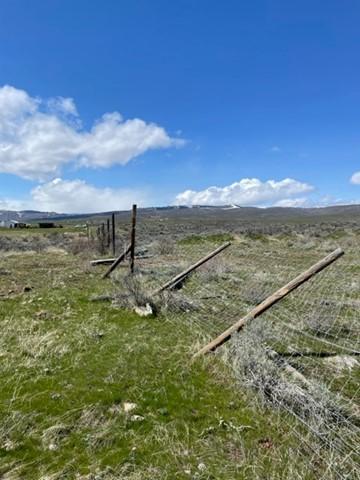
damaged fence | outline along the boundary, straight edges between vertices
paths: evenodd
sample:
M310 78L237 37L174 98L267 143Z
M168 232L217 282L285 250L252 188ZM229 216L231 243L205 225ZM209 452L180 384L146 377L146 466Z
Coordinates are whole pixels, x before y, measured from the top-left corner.
M330 478L353 479L359 478L360 404L359 382L360 378L360 282L359 243L355 237L346 240L344 257L341 250L331 253L337 246L336 240L314 241L298 233L290 239L279 236L245 235L231 235L226 232L193 235L191 225L179 232L174 218L152 211L139 210L137 218L135 262L130 266L136 275L129 281L129 265L124 261L130 245L133 231L129 214L119 217L117 234L118 254L123 253L122 264L112 275L122 288L131 283L136 303L159 302L163 318L176 323L185 322L194 333L195 343L194 351L206 352L228 340L216 353L227 363L239 385L249 391L259 409L268 409L281 420L288 419L288 436L296 440L292 451L293 461L306 466L310 478ZM224 330L229 332L215 343L210 342ZM202 263L200 261L220 249L221 255L215 254ZM294 478L304 478L304 469L299 477L294 466ZM285 295L278 295L285 284ZM303 277L297 277L302 272L311 272ZM253 313L261 310L261 318ZM252 318L251 322L244 322L243 318ZM239 332L238 318L243 329ZM314 263L317 268L308 270ZM197 269L188 271L195 264Z

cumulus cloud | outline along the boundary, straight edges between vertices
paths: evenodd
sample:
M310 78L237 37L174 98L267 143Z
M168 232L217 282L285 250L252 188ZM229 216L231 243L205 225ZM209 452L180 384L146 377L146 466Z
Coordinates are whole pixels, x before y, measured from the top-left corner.
M64 213L87 213L114 210L122 210L129 209L134 202L141 206L145 206L149 204L146 192L133 189L124 189L98 188L89 184L82 180L65 180L57 178L47 183L40 184L31 191L31 205L38 210L45 211L54 211Z
M351 183L353 184L360 185L360 170L359 172L355 172L352 176L350 180Z
M0 211L3 210L15 210L15 211L19 210L23 210L28 208L28 203L20 200L17 200L5 198L0 198Z
M182 146L185 141L170 137L164 128L154 123L148 123L138 118L126 120L117 112L106 113L88 130L83 130L74 101L70 98L58 97L46 101L29 96L25 91L9 86L0 87L0 172L16 174L24 178L44 181L59 174L62 166L70 162L89 167L109 167L116 164L124 165L134 158L150 150Z
M256 178L244 178L239 181L224 187L219 187L213 186L201 191L187 190L177 195L175 203L179 205L223 205L236 204L244 206L267 206L272 205L282 200L288 202L294 197L311 192L315 187L290 178L286 178L280 181L270 180L264 182ZM299 201L299 197L295 200Z
M82 180L65 180L57 178L49 182L41 184L32 189L27 199L0 198L0 210L34 210L63 213L89 213L113 210L123 210L130 209L132 204L137 203L140 207L151 206L151 200L148 192L141 190L121 188L99 188L87 183Z

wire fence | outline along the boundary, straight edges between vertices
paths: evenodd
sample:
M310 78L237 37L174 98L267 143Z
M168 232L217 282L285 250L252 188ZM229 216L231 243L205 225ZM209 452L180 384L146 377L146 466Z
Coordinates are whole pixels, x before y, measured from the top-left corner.
M360 365L360 287L359 236L350 233L339 242L346 252L344 256L305 283L250 324L219 349L218 353L229 366L241 386L253 392L258 409L271 409L272 415L289 418L289 435L298 440L298 446L292 452L295 461L302 465L302 470L294 474L294 478L328 478L359 479L360 453L360 395L359 391ZM144 294L143 301L153 301L152 294L167 281L226 241L231 240L232 245L188 276L174 289L159 295L163 305L162 314L168 321L185 322L193 330L196 344L200 347L223 331L278 289L337 247L339 241L331 236L325 239L300 233L289 236L287 232L269 235L268 226L262 231L258 225L255 230L232 232L217 229L216 224L202 232L194 218L186 219L180 225L174 217L167 218L163 211L139 211L136 232L135 278ZM117 241L117 253L121 253L129 245L130 231L130 216L125 214L118 220ZM118 279L124 278L128 269L126 265L117 273Z

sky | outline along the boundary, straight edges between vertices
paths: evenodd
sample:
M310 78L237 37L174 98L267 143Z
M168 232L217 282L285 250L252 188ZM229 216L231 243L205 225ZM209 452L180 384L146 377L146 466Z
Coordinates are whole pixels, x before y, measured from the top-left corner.
M360 3L355 0L224 0L90 0L0 0L0 209L31 209L72 213L128 209L134 202L140 206L191 205L317 206L360 202Z

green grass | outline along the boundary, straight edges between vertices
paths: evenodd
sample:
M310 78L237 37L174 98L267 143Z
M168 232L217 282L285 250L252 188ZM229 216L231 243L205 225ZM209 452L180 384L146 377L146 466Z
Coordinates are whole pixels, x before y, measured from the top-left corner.
M260 403L255 395L236 382L231 372L218 356L210 356L193 363L190 357L207 338L182 315L142 318L127 310L113 308L109 303L88 301L92 296L121 290L121 283L101 280L102 271L88 267L88 257L57 253L26 254L13 253L0 259L0 371L2 382L0 393L0 477L6 480L27 479L123 479L127 480L200 479L318 479L325 472L320 458L299 452L299 437L293 433L303 429L292 417ZM235 288L244 288L257 270L251 262L258 257L264 271L275 265L272 256L262 257L263 238L254 238L249 247L258 249L248 262L229 256L229 269L238 261ZM234 237L227 234L190 235L179 243L188 262L189 251L197 258L204 242L211 248ZM190 279L187 288L199 289L199 277L216 291L227 278L225 270ZM289 252L289 260L298 261L300 271L309 260L295 257ZM129 413L124 412L124 401L137 406ZM245 242L241 248L232 250L242 256ZM250 303L256 293L252 290L248 292ZM148 267L159 270L158 258L152 266ZM320 252L310 252L310 258L317 258ZM206 316L206 321L213 324L214 316ZM265 284L268 276L255 281ZM219 332L221 322L211 328Z
M201 244L206 242L217 243L223 243L235 240L234 239L234 236L227 233L214 233L216 234L198 235L191 235L179 240L179 245L194 245Z
M89 302L90 295L112 289L111 284L99 281L98 273L84 269L79 258L62 255L52 256L48 254L23 257L19 269L19 255L9 256L0 263L11 274L0 276L1 291L7 291L9 285L17 285L18 289L0 302L0 317L2 332L0 344L2 389L0 394L1 416L0 439L0 475L26 479L51 478L76 478L96 471L109 472L103 478L111 478L111 471L123 478L155 479L200 478L209 479L248 478L249 468L254 472L253 478L263 478L271 462L271 470L279 475L291 467L286 459L291 441L284 443L283 436L288 434L289 424L273 419L275 424L256 414L250 398L237 388L223 365L212 359L191 364L190 360L196 340L186 324L175 324L163 318L143 319L130 312L113 309L107 304ZM123 401L136 403L136 409L130 414L122 412ZM32 291L24 293L23 286L28 285L30 271ZM271 439L271 448L263 447L267 439ZM133 414L141 416L141 421L132 421Z

